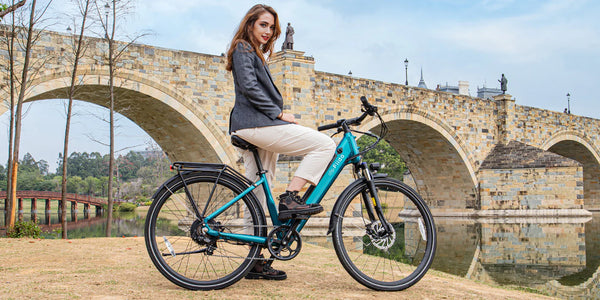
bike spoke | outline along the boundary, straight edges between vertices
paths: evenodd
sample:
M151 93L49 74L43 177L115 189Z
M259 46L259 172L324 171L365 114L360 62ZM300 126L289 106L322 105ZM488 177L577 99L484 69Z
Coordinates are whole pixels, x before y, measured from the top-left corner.
M226 175L215 187L215 178L192 174L185 175L188 193L184 192L183 184L174 182L161 194L149 213L147 238L155 241L147 244L149 251L158 254L151 257L156 266L164 270L163 275L178 285L193 289L210 289L230 284L242 277L243 273L251 266L252 260L258 251L258 244L221 240L216 237L207 235L202 229L205 225L216 231L234 233L266 234L266 224L262 224L259 207L255 201L244 197L210 220L199 219L193 212L195 205L209 215L231 200L244 189L242 183L238 189ZM172 247L167 247L165 239L170 243ZM194 199L194 206L188 196L188 195ZM213 191L209 202L207 196ZM236 280L230 280L231 276Z
M413 195L403 186L395 181L385 181L376 185L381 206L379 214L375 212L367 213L368 207L362 199L362 186L357 187L353 192L347 194L347 198L343 200L343 208L337 220L338 224L334 233L334 245L338 251L346 259L340 259L350 274L361 283L369 287L380 290L396 290L405 288L413 284L421 278L424 272L419 271L425 268L429 268L432 258L433 245L426 239L430 225L425 223L425 218L421 215L403 217L402 211L420 212L415 205L421 205L420 199L412 199ZM367 215L377 216L377 220L368 220ZM384 215L384 219L379 220L380 215Z

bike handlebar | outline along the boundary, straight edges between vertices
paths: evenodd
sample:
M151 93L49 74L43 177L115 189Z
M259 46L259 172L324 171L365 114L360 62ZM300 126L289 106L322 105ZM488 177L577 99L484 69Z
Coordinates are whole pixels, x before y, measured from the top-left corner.
M345 119L343 119L336 122L336 123L324 125L317 127L318 131L322 131L339 127L341 125L341 121L345 121Z
M341 125L345 123L348 125L357 125L361 123L365 119L367 115L374 116L377 111L377 107L370 104L365 96L361 96L362 109L363 113L360 117L353 118L348 120L344 119L338 120L336 123L324 125L317 127L318 131L322 131L326 130L340 127Z

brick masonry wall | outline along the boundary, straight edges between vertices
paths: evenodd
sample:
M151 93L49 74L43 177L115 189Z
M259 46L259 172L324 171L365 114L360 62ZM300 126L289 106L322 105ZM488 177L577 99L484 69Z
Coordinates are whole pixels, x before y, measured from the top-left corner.
M481 210L498 210L509 209L513 210L538 209L578 209L583 208L583 172L581 167L556 167L552 168L497 169L484 169L479 171L481 206Z

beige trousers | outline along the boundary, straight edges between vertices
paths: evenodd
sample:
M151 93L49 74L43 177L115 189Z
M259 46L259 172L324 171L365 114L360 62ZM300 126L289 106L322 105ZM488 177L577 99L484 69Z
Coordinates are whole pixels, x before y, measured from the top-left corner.
M304 179L314 185L318 183L335 152L336 144L330 137L325 134L310 128L295 124L273 126L243 129L237 131L231 134L236 135L258 147L258 153L262 163L263 169L267 170L267 179L270 186L275 178L276 165L279 154L304 157L294 175ZM243 150L242 155L246 171L245 174L250 180L254 181L258 180L257 167L251 151ZM256 188L254 192L267 214L266 199L262 188Z

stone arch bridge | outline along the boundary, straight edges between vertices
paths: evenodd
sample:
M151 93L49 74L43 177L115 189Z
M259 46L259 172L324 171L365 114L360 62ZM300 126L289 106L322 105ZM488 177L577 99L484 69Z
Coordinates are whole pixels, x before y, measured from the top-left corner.
M600 209L600 120L518 105L508 94L491 100L318 71L314 69L314 59L299 51L286 50L275 54L269 64L274 80L285 100L286 110L294 113L301 124L312 127L359 115L359 96L364 95L378 106L390 129L388 140L404 159L410 169L413 183L436 213L476 214L483 211L510 211L517 213L528 210L553 211L554 215L570 211ZM128 48L120 62L116 83L116 110L140 126L162 147L172 161L181 160L236 164L240 157L229 141L227 120L234 101L233 77L225 69L225 57L135 44ZM70 75L69 71L71 36L53 32L44 32L33 54L33 59L44 60L43 68L31 81L26 101L66 98ZM77 90L76 99L107 107L108 91L107 43L102 39L87 37L89 47L77 74L82 83ZM371 130L379 124L372 120L361 125L361 130ZM6 52L0 52L0 64L6 65ZM0 98L7 99L6 84ZM3 104L0 115L8 110ZM340 192L332 191L330 198Z

